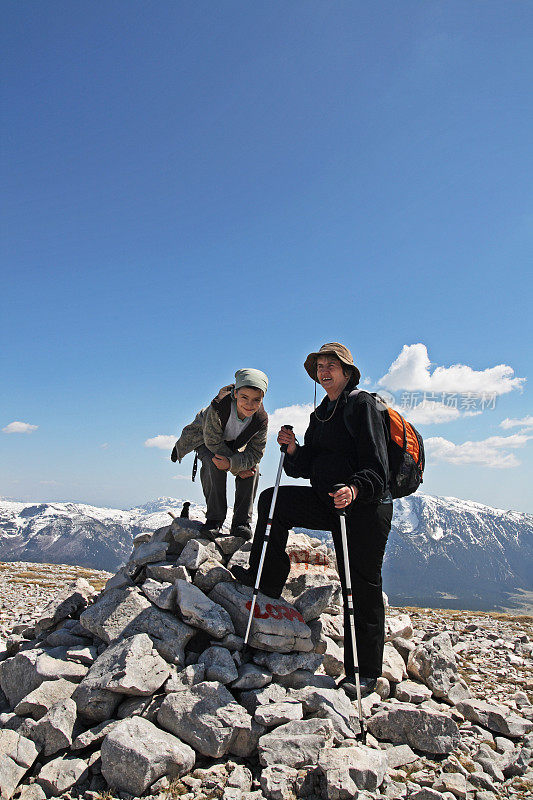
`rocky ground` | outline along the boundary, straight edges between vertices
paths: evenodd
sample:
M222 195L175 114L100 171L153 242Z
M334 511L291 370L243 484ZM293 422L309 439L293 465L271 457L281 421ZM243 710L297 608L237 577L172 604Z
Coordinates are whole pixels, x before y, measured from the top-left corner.
M228 535L217 546L199 538L199 523L177 521L170 527L137 538L131 560L100 592L109 575L65 566L20 563L0 565L0 774L1 798L31 800L58 797L90 800L141 797L240 800L379 798L425 800L493 800L497 798L530 798L533 794L532 618L476 612L389 607L383 675L374 693L363 701L368 732L362 744L356 706L334 683L342 673L342 632L339 584L332 555L319 540L292 534L288 548L295 566L281 601L260 596L249 652L241 652L250 591L230 580L228 565L246 562L249 545Z

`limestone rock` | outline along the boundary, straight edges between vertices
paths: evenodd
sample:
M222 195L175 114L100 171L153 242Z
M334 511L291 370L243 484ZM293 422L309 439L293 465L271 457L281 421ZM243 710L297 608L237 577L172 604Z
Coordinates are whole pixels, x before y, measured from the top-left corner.
M328 749L321 753L317 764L323 775L328 798L334 798L349 797L348 791L353 795L359 789L374 791L381 786L387 770L387 758L385 752L361 745L353 745L353 746Z
M404 703L399 703L378 711L367 720L368 729L377 739L390 741L394 743L407 743L413 748L430 754L441 755L446 755L456 748L460 740L460 734L456 723L448 716L440 712L423 709Z
M382 676L391 682L398 683L402 681L402 679L407 678L407 673L403 659L396 649L390 644L385 644L384 648L383 659Z
M295 651L303 651L308 652L312 649L311 632L298 611L283 599L274 600L259 593L252 623L249 641L250 646L266 651L288 653ZM253 590L236 583L221 583L210 594L210 598L227 610L233 622L237 634L241 636L245 634Z
M298 772L296 769L282 765L275 765L266 767L262 771L260 780L262 790L265 796L271 800L285 800L293 794L298 776Z
M44 681L62 678L77 682L83 678L87 671L87 667L58 659L39 649L31 649L22 651L0 663L0 687L5 694L12 708L16 705L31 692L40 686Z
M72 734L77 714L76 703L70 697L55 704L33 727L29 735L37 745L41 753L46 757L54 754L72 744Z
M259 759L262 766L282 765L294 768L298 768L316 764L322 750L336 739L333 723L327 719L311 719L291 722L278 727L270 733L261 736L258 743L258 749Z
M284 654L276 652L258 652L254 654L254 662L268 669L272 673L278 676L291 674L299 669L305 669L314 672L321 664L323 659L321 655L312 653L300 653Z
M228 684L238 679L238 671L235 662L227 649L221 647L213 646L206 649L200 656L198 663L204 665L205 669L205 677L207 681L218 681L224 684Z
M268 728L284 724L294 720L301 720L303 717L303 708L301 703L294 701L283 701L278 703L272 703L264 705L260 705L257 709L254 717L257 722Z
M341 676L344 670L344 656L343 651L335 641L329 637L325 637L326 648L323 657L323 664L325 673L332 677L337 678Z
M36 636L86 607L89 600L96 593L92 586L83 578L79 578L72 584L57 594L44 609L41 615L35 624L35 634Z
M425 684L407 680L399 682L396 687L395 696L398 700L414 704L419 704L431 698L432 692Z
M209 559L209 550L205 547L197 540L191 539L184 547L176 563L177 566L183 566L190 570L197 570L202 563Z
M130 563L140 566L150 563L159 562L165 559L168 548L168 543L159 541L154 541L152 536L152 540L148 542L140 544L134 551L131 558Z
M135 588L115 589L104 593L98 601L81 614L80 621L85 628L108 644L121 636L130 636L140 633L148 634L162 657L172 663L183 663L185 646L194 633L192 629L173 615L154 607L150 601Z
M443 632L420 644L408 655L407 670L411 676L425 683L432 691L435 696L446 699L453 704L470 697L470 692L462 683L457 669L457 665L449 633Z
M136 796L142 794L159 778L166 774L171 780L186 774L193 768L195 761L195 754L193 749L171 734L161 730L147 720L140 717L120 721L104 739L101 747L102 774L110 787L127 792Z
M72 696L77 684L62 678L61 679L50 681L45 681L36 689L31 692L15 706L15 713L21 716L29 716L36 721L42 718L50 709L55 704Z
M164 699L157 717L159 725L170 731L204 755L219 758L230 750L234 738L242 728L250 730L252 721L250 716L221 683L213 682L204 682L183 691L169 694Z
M92 721L99 722L109 718L120 701L120 694L143 696L149 696L163 685L170 673L170 669L163 659L155 652L150 638L144 633L120 640L109 646L95 662L84 679L74 692L73 697L81 715Z
M176 591L173 583L164 582L160 582L152 578L147 578L141 586L142 591L147 598L158 607L164 610L172 611L175 606L175 599Z
M332 583L326 584L306 589L296 600L294 604L295 608L300 612L305 622L318 618L331 604L336 588Z
M209 598L197 587L182 580L176 582L178 608L186 621L203 630L218 639L235 632L232 620L226 609L214 600Z
M206 594L209 594L217 584L224 582L231 582L234 580L232 574L228 569L218 562L211 559L208 559L202 563L196 572L193 583L202 591Z
M0 729L0 756L8 757L26 770L30 768L37 758L38 752L34 742L20 735L15 731L7 729Z
M289 695L290 699L301 701L306 715L311 715L318 718L323 718L331 720L336 730L340 732L344 738L352 738L359 733L360 728L354 707L344 691L340 689L325 689L309 686L303 689L290 691Z
M511 737L521 737L533 730L533 723L528 721L517 715L512 713L505 707L479 700L471 699L473 700L464 700L456 704L456 708L469 720L497 733Z
M262 688L272 682L272 675L270 671L251 663L244 663L238 669L238 678L232 684L232 689L238 689L245 690Z
M387 615L385 623L385 640L390 641L396 638L409 639L413 636L413 629L411 619L407 613L401 613L395 616Z
M18 785L26 772L26 768L22 766L8 756L4 755L0 753L0 777L1 797L10 800L15 792Z
M77 784L85 780L88 776L88 765L84 760L79 758L57 757L44 765L37 777L37 781L48 795L58 796L70 790Z

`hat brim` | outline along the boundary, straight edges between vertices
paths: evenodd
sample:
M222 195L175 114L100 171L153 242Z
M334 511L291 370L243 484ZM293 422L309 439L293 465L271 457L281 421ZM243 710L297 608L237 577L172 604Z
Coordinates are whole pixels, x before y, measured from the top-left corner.
M332 355L336 357L343 365L347 367L353 372L357 379L357 383L359 383L361 377L359 369L354 364L347 361L334 351L322 351L310 353L307 357L304 363L304 367L309 376L316 382L318 383L317 371L316 366L317 359L319 356Z

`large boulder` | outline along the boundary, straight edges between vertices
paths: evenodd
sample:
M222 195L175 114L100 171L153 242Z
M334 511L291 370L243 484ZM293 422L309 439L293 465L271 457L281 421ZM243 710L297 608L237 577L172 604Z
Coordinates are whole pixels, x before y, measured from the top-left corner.
M9 800L14 794L19 783L27 771L37 759L38 751L34 743L13 730L2 729L0 733L0 793L2 798Z
M232 619L224 607L203 593L199 588L184 580L177 580L175 585L177 593L177 606L184 619L189 623L220 640L228 634L233 634L235 631Z
M533 723L513 713L507 707L480 700L471 699L462 701L456 704L457 709L465 718L474 723L482 726L496 733L513 738L521 737L533 730Z
M410 652L407 664L407 670L410 675L426 684L432 691L435 696L446 700L453 704L470 697L470 692L459 675L455 655L449 633L442 632L423 642Z
M293 606L283 599L275 600L259 592L254 611L249 640L250 646L263 650L274 652L289 653L296 651L310 652L313 647L311 639L311 631L300 614ZM209 595L212 600L226 609L232 619L235 630L240 637L245 635L253 592L251 588L235 583L225 582L217 585Z
M82 716L94 722L99 722L109 718L121 700L121 695L150 696L165 683L170 674L170 668L154 649L151 639L144 633L122 639L109 646L97 659L84 679L75 690L73 697Z
M397 744L408 744L413 748L433 755L447 755L459 745L460 735L457 725L449 716L441 712L415 707L405 703L398 703L386 708L382 708L367 720L368 729L377 739L391 742Z
M318 760L318 765L323 777L322 783L328 800L334 800L356 796L359 790L375 791L382 785L388 766L386 752L354 743L353 745L334 749L328 748L321 753Z
M332 721L327 719L310 719L289 722L276 728L271 732L260 737L258 744L258 752L261 765L266 766L282 765L298 769L307 766L315 766L324 748L343 739L336 734Z
M57 658L40 649L31 649L22 651L0 663L0 687L6 696L11 708L16 705L31 692L36 689L44 682L50 680L67 679L73 682L79 682L87 672L86 666Z
M89 599L93 597L96 592L90 584L84 578L80 578L57 594L48 604L44 609L35 624L35 635L37 636L43 632L53 627L62 621L78 613L87 606Z
M185 690L168 694L163 701L157 717L159 725L189 744L202 755L219 758L231 750L232 744L241 729L250 730L252 719L245 709L238 704L222 683L205 681Z
M194 750L175 736L161 729L142 717L120 720L104 738L101 749L101 772L109 786L136 796L143 794L156 780L165 775L171 780L182 776L193 768L195 761Z
M105 592L96 602L81 614L80 622L83 627L107 643L124 636L131 636L138 633L146 633L152 640L156 648L163 658L171 663L184 664L184 647L194 634L192 629L172 614L155 607L136 587L113 589Z
M29 716L35 720L39 720L49 711L52 706L61 701L71 697L77 685L71 681L66 680L61 678L61 679L50 681L45 681L37 688L31 692L16 705L14 709L15 713L21 716Z
M41 753L46 757L68 747L72 744L72 734L77 715L76 703L70 697L57 703L34 725L29 733L30 738L37 744Z

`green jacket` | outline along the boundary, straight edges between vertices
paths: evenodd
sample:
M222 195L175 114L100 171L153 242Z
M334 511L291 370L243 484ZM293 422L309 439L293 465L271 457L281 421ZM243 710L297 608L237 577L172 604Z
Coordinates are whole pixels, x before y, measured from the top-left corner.
M230 462L230 472L236 476L242 471L250 469L258 464L264 454L267 438L268 417L262 405L252 418L250 423L235 441L229 442L224 441L223 434L231 409L233 384L222 388L207 408L200 410L193 421L184 428L172 451L171 460L181 462L184 456L204 444L214 453L227 457Z

